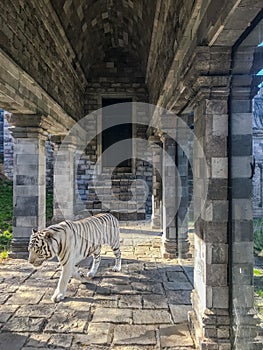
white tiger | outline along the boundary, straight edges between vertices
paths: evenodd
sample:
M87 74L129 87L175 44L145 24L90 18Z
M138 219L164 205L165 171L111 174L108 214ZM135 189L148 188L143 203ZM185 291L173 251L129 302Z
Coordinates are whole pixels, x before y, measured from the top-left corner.
M121 258L119 228L119 221L111 214L107 213L105 214L100 214L78 221L64 221L58 224L50 226L42 230L38 231L33 230L31 235L28 249L29 251L29 257L28 261L36 267L41 265L45 260L54 258L56 255L62 267L62 272L56 289L51 299L55 302L60 301L64 299L68 283L71 277L75 278L83 282L87 282L83 274L78 271L77 264L88 256L93 255L93 263L90 271L88 272L87 277L91 278L95 276L101 260L100 253L102 244L106 244L110 245L116 258L113 271L121 271Z

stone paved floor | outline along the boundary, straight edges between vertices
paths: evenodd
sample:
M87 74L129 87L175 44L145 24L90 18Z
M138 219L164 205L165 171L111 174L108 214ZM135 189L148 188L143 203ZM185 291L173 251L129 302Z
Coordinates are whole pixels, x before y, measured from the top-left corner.
M162 260L159 249L160 239L154 232L129 229L122 229L122 239L123 267L121 273L114 273L109 270L114 261L113 255L107 247L103 250L103 259L97 277L86 284L72 280L68 288L67 297L64 301L57 304L52 303L50 299L58 280L60 271L56 271L57 262L48 262L39 269L34 269L24 260L16 260L8 259L0 264L0 350L28 350L50 348L61 349L84 350L155 350L159 349L172 350L187 350L194 349L193 342L187 325L187 314L190 309L190 295L192 288L192 269L188 266L183 268L179 266L176 260L166 261ZM88 261L83 266L83 270L87 270Z

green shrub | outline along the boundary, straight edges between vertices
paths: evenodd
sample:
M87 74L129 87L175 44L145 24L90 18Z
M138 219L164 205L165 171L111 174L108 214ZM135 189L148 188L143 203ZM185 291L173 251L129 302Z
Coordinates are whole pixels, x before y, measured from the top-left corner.
M7 230L6 230L2 233L0 233L0 251L2 251L9 250L11 246L12 236L13 238L12 233Z
M263 248L263 218L256 218L258 219L254 219L254 253L257 255L262 252Z
M46 196L46 218L47 222L51 220L53 216L53 194L49 193L47 193Z
M13 205L13 186L11 181L0 179L0 199L1 197L0 204L0 231L4 231L7 230L11 232L12 230Z

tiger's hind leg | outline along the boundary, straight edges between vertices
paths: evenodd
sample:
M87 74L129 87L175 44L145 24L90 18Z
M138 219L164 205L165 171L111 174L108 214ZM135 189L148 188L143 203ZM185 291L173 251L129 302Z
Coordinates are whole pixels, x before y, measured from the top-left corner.
M87 274L88 279L89 278L93 278L95 275L97 271L100 264L101 258L100 254L101 250L101 246L98 246L94 252L93 253L93 261L91 269Z
M115 272L119 272L121 269L121 253L119 245L119 242L116 244L112 247L111 247L116 258L115 260L115 264L112 269Z

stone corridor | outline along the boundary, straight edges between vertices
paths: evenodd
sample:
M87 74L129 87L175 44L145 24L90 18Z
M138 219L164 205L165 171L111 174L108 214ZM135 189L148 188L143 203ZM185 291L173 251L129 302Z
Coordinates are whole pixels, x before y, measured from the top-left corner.
M81 284L73 279L68 287L67 298L62 302L55 304L50 300L57 282L60 272L56 270L57 262L47 262L38 270L34 269L24 260L15 260L9 259L0 263L0 350L28 350L49 348L78 350L82 349L91 350L155 350L159 349L172 350L187 350L194 349L193 341L189 331L189 325L187 321L187 315L191 308L190 294L192 289L193 273L190 262L183 266L179 265L177 260L162 260L160 249L160 233L145 227L139 227L135 230L129 227L124 227L121 234L122 240L123 267L120 273L111 273L110 268L113 264L113 253L106 246L101 253L103 257L97 277L86 284ZM80 266L87 271L88 261Z

